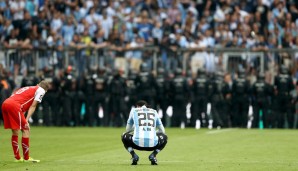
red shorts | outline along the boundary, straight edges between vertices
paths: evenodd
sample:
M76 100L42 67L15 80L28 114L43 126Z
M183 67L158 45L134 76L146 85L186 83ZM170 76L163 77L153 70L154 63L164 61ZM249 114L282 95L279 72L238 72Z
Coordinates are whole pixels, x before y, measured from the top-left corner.
M5 129L24 130L29 129L25 126L27 123L24 114L21 110L21 109L20 105L12 101L7 100L3 102L2 107L2 114L3 118L4 126Z

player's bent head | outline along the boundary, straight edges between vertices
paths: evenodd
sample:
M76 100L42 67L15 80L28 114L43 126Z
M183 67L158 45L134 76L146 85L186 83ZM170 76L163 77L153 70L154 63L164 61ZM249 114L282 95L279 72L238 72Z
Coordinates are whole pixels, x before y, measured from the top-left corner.
M136 102L136 107L141 107L145 105L147 108L149 106L147 102L143 100L140 100Z
M45 90L45 91L49 91L48 90L50 86L49 82L48 82L44 80L43 80L37 85L39 86Z

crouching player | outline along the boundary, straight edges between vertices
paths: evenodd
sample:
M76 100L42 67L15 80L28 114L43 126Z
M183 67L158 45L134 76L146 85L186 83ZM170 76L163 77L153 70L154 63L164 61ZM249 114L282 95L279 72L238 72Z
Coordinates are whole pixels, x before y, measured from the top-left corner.
M139 159L138 155L134 151L134 149L142 151L153 151L149 156L149 161L151 161L151 165L157 165L156 155L166 146L167 142L167 137L165 134L165 130L163 125L158 115L156 110L149 108L146 102L141 100L136 103L136 108L133 108L131 111L127 122L126 131L122 136L122 141L124 146L127 150L132 156L132 165L136 165ZM156 128L158 128L158 132L156 132ZM133 131L133 135L129 133Z
M45 81L41 81L38 85L34 86L24 87L19 89L15 92L7 99L3 102L2 107L2 112L4 124L4 129L12 129L12 136L11 141L15 159L16 162L39 162L40 160L33 159L29 155L29 142L30 128L28 120L34 112L37 106L37 104L41 102L43 97L49 88L49 83ZM22 142L23 156L24 158L20 157L19 151L18 138L19 130L23 131L22 132ZM23 115L27 112L27 116Z

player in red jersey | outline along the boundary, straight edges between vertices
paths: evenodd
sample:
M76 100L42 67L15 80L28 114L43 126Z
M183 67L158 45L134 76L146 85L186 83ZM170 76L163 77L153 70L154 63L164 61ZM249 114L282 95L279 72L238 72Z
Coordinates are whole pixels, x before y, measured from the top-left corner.
M49 88L49 83L45 81L41 81L40 83L35 86L30 86L21 88L16 91L7 99L3 102L2 107L2 112L4 124L4 129L12 129L12 136L11 141L15 159L16 162L38 162L41 160L35 160L29 156L29 144L30 128L28 120L34 112L37 106L37 104L41 102L43 97ZM23 156L24 158L20 157L19 150L18 142L18 138L19 130L23 131L22 132L22 142ZM27 111L27 117L24 116Z

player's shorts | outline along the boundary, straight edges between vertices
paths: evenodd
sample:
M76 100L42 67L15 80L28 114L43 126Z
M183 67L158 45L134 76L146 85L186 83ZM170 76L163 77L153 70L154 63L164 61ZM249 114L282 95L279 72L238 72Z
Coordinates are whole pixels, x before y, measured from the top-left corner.
M131 148L136 149L142 151L152 151L156 149L162 150L166 145L167 143L168 138L167 135L166 135L162 133L157 133L158 140L158 144L156 146L152 147L140 147L134 143L132 139L133 135L128 133L124 133L121 137L123 143L126 149L128 147L133 147Z
M29 129L25 126L27 123L24 114L21 110L20 105L15 103L12 101L7 100L3 102L2 107L2 111L4 126L5 129L22 130L24 130Z

